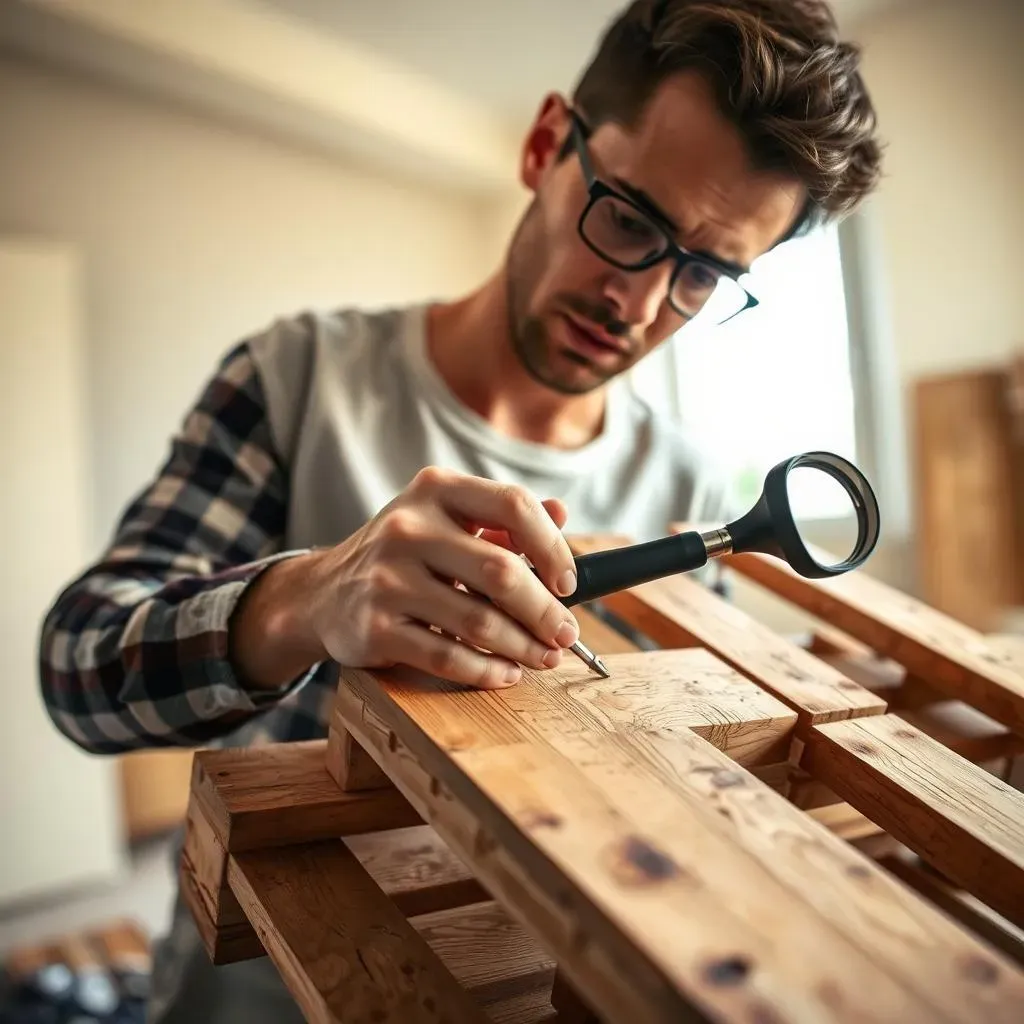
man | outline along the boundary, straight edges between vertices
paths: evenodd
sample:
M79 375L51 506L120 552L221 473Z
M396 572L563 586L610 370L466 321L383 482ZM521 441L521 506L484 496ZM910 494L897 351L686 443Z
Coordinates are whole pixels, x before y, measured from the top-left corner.
M573 561L560 529L614 531L644 539L663 534L673 519L721 520L726 508L715 474L677 429L623 389L620 375L698 316L719 321L741 313L754 302L739 280L757 257L810 225L846 214L875 186L880 153L855 49L837 41L830 13L820 0L637 0L611 25L571 98L547 97L524 139L519 176L534 196L495 275L459 300L375 313L352 310L284 319L229 352L185 420L163 469L126 511L108 552L56 600L41 633L41 674L46 703L57 728L87 750L107 754L145 746L299 740L324 735L338 664L369 667L401 662L476 687L514 686L523 666L553 668L579 634L575 621L556 598L574 590ZM210 969L181 906L158 968L153 1020L298 1020L271 969L261 962Z

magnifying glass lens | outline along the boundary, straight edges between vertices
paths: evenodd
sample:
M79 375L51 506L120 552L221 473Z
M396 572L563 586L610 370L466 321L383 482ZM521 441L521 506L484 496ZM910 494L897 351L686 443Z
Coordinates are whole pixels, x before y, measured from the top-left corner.
M816 467L799 465L790 470L786 479L787 494L794 523L802 543L834 557L824 563L830 567L839 564L852 557L856 549L860 530L856 509L851 495L838 479Z

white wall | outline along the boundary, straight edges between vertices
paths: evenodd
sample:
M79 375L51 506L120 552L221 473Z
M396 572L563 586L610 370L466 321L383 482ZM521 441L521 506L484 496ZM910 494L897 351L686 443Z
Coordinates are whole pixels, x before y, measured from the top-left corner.
M164 458L167 439L219 355L237 339L276 316L305 308L352 303L375 305L450 294L474 284L494 250L480 227L479 210L461 199L366 175L324 158L80 79L6 60L0 68L0 231L30 233L76 244L83 259L89 418L92 432L95 519L91 532L93 547L105 540L119 509Z
M921 375L1004 361L1016 347L1024 346L1024 320L1020 300L1020 270L1024 232L1024 70L1020 49L1024 34L1024 4L1019 0L935 0L918 7L888 13L861 25L857 35L865 50L865 76L879 113L881 130L888 143L885 179L877 202L890 281L893 326L901 372L906 382Z
M81 388L82 343L80 261L69 248L0 237L0 526L0 577L5 582L0 608L0 800L0 905L112 876L121 865L120 826L112 762L81 753L56 732L46 714L35 681L39 618L57 590L85 556L87 499L86 446Z

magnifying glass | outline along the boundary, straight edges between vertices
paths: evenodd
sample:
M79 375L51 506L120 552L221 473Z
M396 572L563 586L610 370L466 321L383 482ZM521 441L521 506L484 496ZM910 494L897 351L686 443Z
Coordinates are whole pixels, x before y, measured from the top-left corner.
M833 453L817 451L796 455L777 464L767 474L759 500L745 515L721 527L704 532L690 531L642 543L575 557L578 582L575 592L561 601L567 608L660 578L699 569L711 559L732 553L760 552L785 560L799 575L814 579L838 576L862 565L874 550L881 530L877 500L866 477L849 461ZM830 483L833 489L837 483L850 501L856 521L856 536L846 557L832 564L823 564L812 555L801 533L799 512L815 489Z

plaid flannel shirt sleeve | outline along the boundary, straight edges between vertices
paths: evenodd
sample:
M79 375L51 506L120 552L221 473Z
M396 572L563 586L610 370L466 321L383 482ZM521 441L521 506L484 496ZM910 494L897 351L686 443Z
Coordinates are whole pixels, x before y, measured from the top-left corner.
M287 686L269 693L249 690L234 672L228 656L229 621L246 587L271 563L293 553L282 550L287 510L287 475L275 454L260 378L244 342L225 357L173 438L169 456L155 480L128 505L105 554L62 592L44 618L39 643L40 679L46 708L57 728L78 745L95 754L117 753L141 747L202 745L226 735L277 703L311 678L317 666Z

